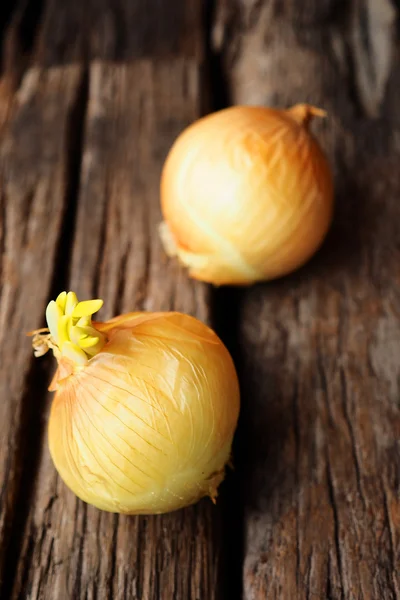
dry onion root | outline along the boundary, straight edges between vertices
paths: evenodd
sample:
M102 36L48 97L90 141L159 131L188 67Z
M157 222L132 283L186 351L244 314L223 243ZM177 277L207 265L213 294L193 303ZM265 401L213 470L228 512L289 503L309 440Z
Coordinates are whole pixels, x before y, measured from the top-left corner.
M239 411L239 388L235 369L228 351L213 331L195 318L178 313L133 313L122 315L103 323L92 321L92 314L102 307L102 300L79 302L75 294L63 292L49 304L46 313L48 328L32 332L35 356L41 356L51 348L58 362L58 368L50 388L56 392L52 406L49 424L49 443L52 459L61 477L73 492L84 501L107 511L130 514L150 514L172 511L195 502L205 495L215 499L228 460Z
M199 120L185 130L178 138L171 149L164 166L161 184L161 203L164 220L159 230L167 254L178 258L188 269L191 277L217 285L230 284L244 285L283 276L303 265L315 252L323 241L331 221L333 209L333 186L330 168L321 148L308 131L309 123L314 116L324 116L324 112L314 107L302 104L287 110L275 110L262 107L236 106L212 114Z

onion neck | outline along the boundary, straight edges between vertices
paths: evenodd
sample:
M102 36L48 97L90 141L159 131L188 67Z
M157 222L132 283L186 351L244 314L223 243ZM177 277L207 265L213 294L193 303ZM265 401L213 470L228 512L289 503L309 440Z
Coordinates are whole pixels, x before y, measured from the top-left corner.
M32 343L35 356L41 356L51 349L60 364L65 359L74 366L83 366L102 349L106 341L105 335L96 329L92 322L92 315L102 307L103 301L99 299L79 302L75 293L64 291L58 295L57 299L49 303L46 310L46 319L48 328L32 331L33 338Z
M290 116L293 119L303 127L307 128L314 117L326 117L327 113L322 109L304 103L302 104L297 104L292 107L286 111Z

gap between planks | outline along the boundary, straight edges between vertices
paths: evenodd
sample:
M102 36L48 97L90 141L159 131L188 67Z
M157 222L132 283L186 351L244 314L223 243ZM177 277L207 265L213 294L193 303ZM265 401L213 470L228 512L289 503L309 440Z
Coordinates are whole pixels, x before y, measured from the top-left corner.
M240 355L244 394L242 419L241 478L244 490L244 600L327 598L331 600L360 598L396 600L400 599L400 445L399 362L400 345L399 246L399 130L400 117L398 97L399 59L398 8L389 2L376 0L343 3L287 0L284 11L275 2L239 3L235 6L219 0L213 37L229 85L231 102L284 106L307 100L328 110L329 120L313 128L332 161L336 178L337 211L331 233L315 259L291 277L244 291L240 301L241 312L238 350Z

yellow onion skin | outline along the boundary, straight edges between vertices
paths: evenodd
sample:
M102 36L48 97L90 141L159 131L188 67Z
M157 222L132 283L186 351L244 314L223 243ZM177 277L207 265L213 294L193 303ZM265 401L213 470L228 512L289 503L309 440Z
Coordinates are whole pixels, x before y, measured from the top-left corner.
M130 313L103 323L92 324L107 337L107 344L84 366L77 366L62 357L50 389L56 390L49 421L49 444L51 456L62 479L77 496L86 502L106 511L129 514L152 514L169 512L191 504L205 496L215 497L218 485L223 479L225 466L230 457L231 446L239 412L239 387L234 365L229 353L215 333L195 318L178 313Z
M324 111L302 104L287 110L277 110L263 107L235 106L212 114L200 119L183 131L170 150L164 165L161 182L161 205L164 218L160 231L166 252L170 255L176 255L189 270L189 276L217 285L231 284L244 285L280 277L300 267L313 255L323 241L331 222L333 210L333 187L331 171L323 151L307 129L312 116L322 115Z

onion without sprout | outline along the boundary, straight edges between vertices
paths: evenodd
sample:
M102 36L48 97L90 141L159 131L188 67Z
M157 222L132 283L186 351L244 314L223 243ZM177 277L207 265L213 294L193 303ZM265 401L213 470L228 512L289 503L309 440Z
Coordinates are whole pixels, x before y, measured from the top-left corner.
M188 267L190 276L216 285L231 284L244 285L280 277L300 267L313 255L323 241L331 222L333 209L333 188L331 172L327 161L320 147L307 128L313 116L322 116L325 112L302 103L288 110L276 110L262 107L236 106L214 113L199 120L187 128L178 138L170 150L163 169L161 185L161 203L164 220L159 230L167 254L178 257L181 263Z
M130 514L167 512L192 504L204 496L215 498L228 460L239 411L239 388L235 369L228 351L213 331L195 318L179 313L131 313L119 316L104 323L92 322L91 317L103 305L101 300L78 302L75 294L63 292L49 304L46 313L48 328L32 332L35 355L41 356L51 348L59 363L50 389L56 391L51 410L49 425L49 443L52 459L61 477L74 493L84 501L107 511Z

